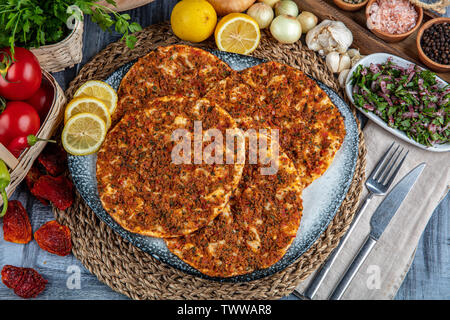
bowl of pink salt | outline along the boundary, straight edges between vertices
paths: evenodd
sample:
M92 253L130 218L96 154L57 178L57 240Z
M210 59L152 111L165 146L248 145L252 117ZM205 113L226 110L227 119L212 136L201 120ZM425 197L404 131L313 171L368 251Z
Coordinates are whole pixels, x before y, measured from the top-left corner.
M413 4L408 0L369 0L366 7L367 28L378 37L389 43L398 42L404 40L418 29L423 19L423 9Z

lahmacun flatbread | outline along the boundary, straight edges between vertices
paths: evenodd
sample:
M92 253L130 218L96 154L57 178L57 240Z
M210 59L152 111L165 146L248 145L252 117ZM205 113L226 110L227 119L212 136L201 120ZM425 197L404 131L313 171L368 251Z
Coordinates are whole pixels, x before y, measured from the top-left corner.
M228 277L246 274L261 269L267 268L274 264L283 257L295 238L299 227L302 213L302 203L301 194L303 189L301 181L293 162L282 151L276 159L278 169L275 174L263 175L260 169L266 166L259 162L251 165L247 159L239 185L229 203L220 216L203 228L193 233L183 237L165 239L168 249L182 260L206 275L214 277Z
M170 96L178 96L201 97L220 80L225 78L234 72L227 64L212 54L202 49L184 45L171 45L173 46L160 47L141 58L133 65L122 80L118 92L119 99L117 108L112 117L113 124L117 122L127 111L130 107L141 107L143 103L157 97ZM129 99L135 99L132 103Z
M218 215L225 206L239 181L243 170L243 164L195 164L192 160L187 164L177 164L172 161L172 150L178 142L172 140L172 135L176 129L184 129L188 132L194 132L194 121L201 121L203 131L213 128L219 130L225 136L225 131L236 127L234 120L222 109L206 99L200 99L184 97L166 97L155 99L146 107L127 113L117 125L109 132L97 157L97 175L99 195L105 210L126 230L144 235L156 237L173 237L188 234L206 225ZM227 153L226 144L223 145L223 155ZM202 149L211 143L204 141Z
M327 170L344 140L345 132L344 120L338 109L318 84L299 70L277 62L268 62L237 72L212 54L200 49L182 45L159 48L136 62L122 80L118 93L118 106L111 119L116 125L109 133L98 155L97 166L98 189L104 209L126 230L144 235L165 238L168 249L184 261L204 274L213 277L233 277L269 267L282 259L296 237L302 214L301 191ZM202 163L174 164L170 154L175 144L171 137L175 129L185 129L192 134L194 121L202 121L203 132L209 129L219 129L225 138L227 129L258 130L263 129L278 129L280 150L276 161L278 170L273 174L263 175L260 170L268 164L249 164L250 149L246 149L246 164L208 164ZM223 154L234 152L224 143ZM202 148L210 143L204 140Z
M268 62L244 70L238 74L233 74L226 79L222 80L204 96L223 107L235 120L239 127L245 130L251 128L257 129L264 128L280 129L280 145L289 157L295 163L305 187L324 173L333 160L344 139L345 129L343 118L338 109L323 90L311 79L299 70L286 65L275 62Z

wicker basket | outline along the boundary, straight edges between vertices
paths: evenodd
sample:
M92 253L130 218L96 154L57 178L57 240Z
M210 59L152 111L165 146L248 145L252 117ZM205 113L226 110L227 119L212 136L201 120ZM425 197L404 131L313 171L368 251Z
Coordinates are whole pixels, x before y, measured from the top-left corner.
M75 27L69 35L63 40L55 44L40 47L31 49L31 50L37 58L42 68L50 72L56 72L64 70L65 68L72 67L76 64L80 63L82 59L83 36L84 22L77 20L75 24Z
M22 153L19 159L16 159L0 142L0 159L4 160L7 165L10 169L11 181L10 185L6 189L8 197L10 197L16 188L22 181L25 177L36 159L45 147L46 142L40 141ZM43 78L51 84L54 90L54 96L52 105L45 120L43 121L40 129L36 135L40 138L48 139L52 136L62 120L63 112L66 100L65 96L63 91L54 78L47 72L43 70ZM0 198L0 206L3 202Z

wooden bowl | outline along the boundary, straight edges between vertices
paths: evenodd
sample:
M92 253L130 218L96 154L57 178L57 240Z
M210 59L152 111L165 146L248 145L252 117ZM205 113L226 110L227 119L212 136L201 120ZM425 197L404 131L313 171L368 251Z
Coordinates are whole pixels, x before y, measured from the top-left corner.
M344 1L342 0L333 0L334 4L343 10L348 11L355 11L359 10L366 5L369 0L364 0L360 3L356 4L352 4Z
M388 33L375 29L368 29L374 34L381 39L387 42L392 43L399 42L407 38L419 28L421 23L422 23L423 17L423 10L421 7L414 5L415 8L418 14L418 18L415 27L408 31L408 32L401 34L392 34ZM366 15L366 22L369 18L369 14L370 8L375 1L378 1L376 0L369 0L367 4L365 13Z
M422 62L428 67L433 70L439 72L450 72L450 64L446 65L438 63L430 59L424 52L421 45L421 39L425 30L435 24L439 24L445 22L450 23L450 17L441 17L430 20L423 25L420 29L417 36L416 41L417 48L419 57Z

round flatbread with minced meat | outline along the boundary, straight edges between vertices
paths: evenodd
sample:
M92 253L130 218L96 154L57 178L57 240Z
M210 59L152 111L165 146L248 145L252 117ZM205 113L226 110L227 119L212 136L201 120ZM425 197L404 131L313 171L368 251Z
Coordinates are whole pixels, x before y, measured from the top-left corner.
M206 275L214 277L228 277L246 274L261 269L267 268L274 264L282 258L295 238L299 227L302 213L302 205L301 194L303 189L301 181L293 162L281 151L279 156L275 157L278 169L276 173L267 175L261 174L261 168L266 167L259 162L255 164L249 164L248 158L238 187L226 208L218 217L203 228L187 236L169 239L165 239L168 249L182 260Z
M119 99L117 108L115 112L112 116L112 122L116 123L130 108L139 107L145 102L154 98L173 95L178 96L201 97L212 87L219 81L230 75L233 71L227 64L212 54L202 49L184 45L171 45L173 46L160 47L141 58L133 65L124 77L121 82L118 92ZM124 100L122 98L132 96L136 101L131 102L130 97Z
M201 123L202 135L209 129L219 130L221 134L226 135L226 130L235 128L236 124L226 111L205 99L182 97L165 97L155 99L145 107L126 114L116 126L108 134L98 154L97 163L97 176L99 195L104 208L124 229L139 234L157 237L174 237L188 234L208 224L222 211L239 181L243 170L243 164L196 164L193 160L194 152L188 153L192 144L188 143L189 149L177 149L175 156L186 157L187 161L174 161L173 148L181 142L172 136L177 128L189 133L194 133L194 122ZM203 141L199 150L203 150L212 143ZM226 155L228 145L224 144L223 148L218 150Z
M239 127L245 130L249 128L272 128L279 129L280 145L296 166L305 186L309 184L324 173L333 160L344 139L345 129L343 118L338 109L317 83L295 68L275 62L268 62L249 68L220 81L206 96L209 100L214 101L230 113L237 123Z

